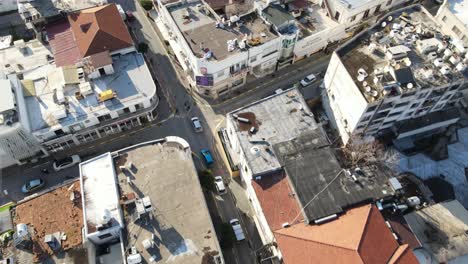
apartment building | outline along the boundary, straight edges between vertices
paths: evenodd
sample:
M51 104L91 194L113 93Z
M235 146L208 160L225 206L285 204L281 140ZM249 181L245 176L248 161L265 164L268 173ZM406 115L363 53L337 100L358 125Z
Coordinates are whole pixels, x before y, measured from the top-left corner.
M356 244L342 244L340 238L344 230L349 230L347 226L362 226L371 225L372 220L366 224L366 219L381 218L380 214L374 206L368 205L355 209L363 204L392 197L396 192L391 183L392 174L373 166L360 168L360 175L352 170L343 170L337 160L323 129L315 120L297 89L291 89L282 93L268 97L227 114L227 124L224 132L227 152L233 163L239 168L241 183L246 192L254 212L253 217L263 243L278 259L282 259L284 263L297 263L301 261L308 263L339 263L343 253L332 253L328 250L336 246L349 249L348 263L355 263L354 257L363 259L360 263L386 263L383 259L389 258L394 252L391 248L395 249L399 247L409 254L411 261L402 263L415 263L411 249L396 242L384 222L378 219L378 228L369 232L389 241L386 255L375 256L382 259L365 259L364 255L373 254L371 250L364 247L357 250L358 241L366 241L366 235L358 232L353 234ZM362 212L359 217L355 212Z
M410 2L410 0L319 0L318 3L322 9L326 11L330 18L339 23L344 25L348 28L356 25L368 19L381 14L389 9L406 2Z
M41 146L42 153L54 153L113 134L128 130L141 125L154 119L156 115L155 109L159 102L154 82L142 55L136 51L132 40L115 5L106 5L70 13L67 17L46 26L49 45L45 45L37 40L28 42L16 41L14 45L0 51L0 57L2 61L1 70L9 75L16 75L18 90L24 91L22 97L20 93L16 94L17 106L24 107L24 111L16 112L24 123L24 128ZM35 159L34 154L27 157L16 157L11 154L11 158L20 163ZM11 145L2 145L3 152L12 154Z
M345 37L344 28L330 19L315 5L306 1L295 1L281 5L277 3L273 4L260 1L242 3L204 2L195 0L193 1L157 1L157 6L160 12L160 28L174 52L177 59L187 75L188 80L192 89L200 94L215 98L222 96L239 88L244 85L249 74L258 78L274 72L279 68L305 57L323 48L329 43Z
M459 120L456 108L462 100L468 89L466 65L468 61L465 47L447 37L433 17L422 7L417 5L389 13L371 28L359 34L339 48L333 54L324 78L325 90L323 94L324 106L333 126L338 130L344 145L355 135L369 139L382 136L390 136L398 139L440 131Z
M447 33L454 38L462 41L466 47L468 44L468 1L445 0L439 9L435 17L438 21L441 26L443 32Z
M37 34L42 32L42 27L49 22L59 19L69 12L88 8L101 5L107 4L107 0L82 0L78 1L72 0L17 0L17 8L20 15L26 24L28 28L35 30Z

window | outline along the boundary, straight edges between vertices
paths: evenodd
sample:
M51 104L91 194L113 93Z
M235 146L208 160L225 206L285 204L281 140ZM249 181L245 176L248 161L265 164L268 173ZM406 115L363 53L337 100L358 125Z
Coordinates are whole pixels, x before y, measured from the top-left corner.
M376 109L376 105L368 107L366 112L370 112Z
M111 235L113 234L107 233L106 234L100 235L97 237L102 240L103 239L105 239L113 236Z
M447 17L445 15L442 19L443 22L446 22L447 21Z
M403 112L396 112L389 114L388 117L393 117L401 114Z
M453 26L452 30L455 34L460 36L462 32L461 33L460 29L457 28L459 27Z
M380 12L381 5L380 4L376 6L374 14L376 14Z
M99 68L99 71L100 75L105 75L106 74L104 68Z
M124 108L123 111L125 113L130 113L130 109L127 107L128 108Z
M409 104L409 100L408 102L403 102L395 105L395 108L401 107L406 105Z
M388 6L392 4L392 0L388 0L386 6Z
M99 116L98 118L99 122L104 122L102 121L110 120L111 118L110 114L105 114L107 115Z
M416 108L419 104L420 103L415 103L411 105L410 108Z
M339 20L340 14L338 11L335 13L334 19L335 17L335 20Z
M63 130L61 129L56 130L54 131L55 135L60 136L64 135L65 134Z
M452 91L457 89L460 85L456 84L452 86L449 88L449 91Z
M364 19L368 18L370 10L369 9L365 11L363 16L363 20Z
M139 103L141 104L136 104L135 107L136 110L138 110L142 108L143 108L143 104Z
M356 15L355 15L350 18L350 22L351 22L355 21L356 17Z

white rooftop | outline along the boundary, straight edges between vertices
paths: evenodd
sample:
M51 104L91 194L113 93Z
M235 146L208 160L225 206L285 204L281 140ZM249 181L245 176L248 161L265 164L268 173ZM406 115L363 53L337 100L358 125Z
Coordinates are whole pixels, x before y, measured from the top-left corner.
M273 145L281 142L288 141L298 136L307 131L311 131L317 128L317 124L314 119L313 115L308 108L302 96L297 89L291 89L280 94L271 96L234 111L227 115L232 122L236 131L239 142L251 170L254 175L268 172L276 170L281 166L277 158L273 153ZM251 120L249 125L235 119L236 115ZM248 132L253 125L257 129L254 134Z
M467 28L468 26L468 0L448 0L448 7L450 10L460 21L464 23Z
M14 96L12 89L11 83L8 79L4 80L0 80L0 92L1 96L0 97L0 113L10 110L15 109L15 105Z
M93 233L98 225L100 225L106 211L109 212L112 219L113 226L118 225L123 226L123 219L121 218L117 178L111 153L106 153L81 163L79 164L80 172L80 177L84 206L83 210L86 222L85 225L85 229L87 234Z
M156 87L146 64L141 54L134 52L112 58L114 74L108 75L92 80L81 80L77 81L79 68L72 69L68 68L58 69L53 62L53 55L48 47L35 40L24 43L18 42L6 49L0 50L0 71L7 73L22 73L24 90L27 91L24 99L26 104L32 131L49 132L56 124L60 127L72 125L92 117L96 117L107 114L111 111L116 111L140 103L156 95ZM91 94L81 99L76 99L75 94L79 89L79 82L89 81L93 90ZM97 96L100 92L110 89L117 93L115 98L102 102L97 101ZM55 90L65 85L63 91L68 107L57 103Z

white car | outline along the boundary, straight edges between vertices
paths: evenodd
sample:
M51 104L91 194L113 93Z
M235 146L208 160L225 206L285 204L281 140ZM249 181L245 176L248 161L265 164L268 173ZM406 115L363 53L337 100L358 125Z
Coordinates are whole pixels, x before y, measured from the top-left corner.
M198 117L194 117L192 118L191 119L192 123L194 128L196 132L202 132L203 130L203 126L202 128L201 123Z
M239 242L245 240L245 236L243 232L242 228L238 219L233 219L229 221L232 227L237 241Z
M304 87L309 85L315 81L316 81L317 78L316 77L314 74L311 74L307 76L302 80L300 82L303 87Z
M53 169L56 171L59 171L63 169L71 167L81 162L81 158L77 155L71 155L73 156L69 157L59 160L54 161L53 165Z
M215 185L219 195L225 194L227 193L224 182L222 176L215 176L214 179Z

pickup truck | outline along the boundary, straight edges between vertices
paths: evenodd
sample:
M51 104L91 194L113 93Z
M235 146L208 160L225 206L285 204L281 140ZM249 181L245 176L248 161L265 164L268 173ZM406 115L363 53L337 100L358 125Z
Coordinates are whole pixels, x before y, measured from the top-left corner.
M233 219L229 221L232 227L237 241L239 242L245 240L245 236L243 232L242 228L238 219Z

